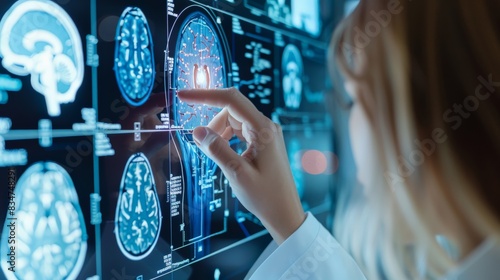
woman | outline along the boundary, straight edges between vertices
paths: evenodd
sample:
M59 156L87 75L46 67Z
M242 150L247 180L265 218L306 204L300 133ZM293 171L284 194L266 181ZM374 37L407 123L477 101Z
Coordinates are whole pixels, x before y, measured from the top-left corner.
M419 278L498 279L500 272L500 192L499 184L500 156L500 2L495 0L419 1L366 0L340 25L333 37L330 53L336 60L329 63L331 70L339 69L345 80L346 88L352 99L350 130L358 177L363 186L350 201L342 216L336 218L335 239L308 213L303 212L289 167L280 127L258 112L251 102L235 89L178 92L180 98L189 103L204 103L224 108L206 128L196 128L194 135L201 149L218 164L229 179L239 200L263 222L275 241L263 254L249 275L254 279L363 279L365 274L369 279L412 279ZM234 134L248 142L248 150L240 157L229 148L227 141Z

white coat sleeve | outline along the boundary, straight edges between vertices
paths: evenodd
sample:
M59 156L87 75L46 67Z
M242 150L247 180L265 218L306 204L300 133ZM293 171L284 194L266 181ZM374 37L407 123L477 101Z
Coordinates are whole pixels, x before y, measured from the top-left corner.
M249 272L245 279L255 280L266 279L282 279L293 280L316 279L326 279L337 280L342 279L351 280L366 279L358 266L353 259L340 245L336 240L317 220L312 214L308 212L306 219L302 225L287 239L279 246L273 241L264 251Z

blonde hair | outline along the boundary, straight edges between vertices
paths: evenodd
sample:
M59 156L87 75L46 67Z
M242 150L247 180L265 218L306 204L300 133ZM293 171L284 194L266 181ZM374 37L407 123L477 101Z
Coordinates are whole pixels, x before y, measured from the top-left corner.
M362 191L355 189L346 209L339 204L342 215L336 219L334 233L341 243L349 249L370 278L406 279L411 278L438 278L457 265L469 246L475 247L480 240L500 237L500 120L500 82L500 58L500 0L460 0L452 1L420 0L416 1L396 0L362 0L355 11L340 24L333 36L331 49L337 64L330 64L333 71L338 69L347 78L354 81L366 90L358 95L357 101L366 113L375 136L375 142L380 162L378 176L372 186L365 186ZM437 243L436 238L443 222L453 236L462 255L455 259Z

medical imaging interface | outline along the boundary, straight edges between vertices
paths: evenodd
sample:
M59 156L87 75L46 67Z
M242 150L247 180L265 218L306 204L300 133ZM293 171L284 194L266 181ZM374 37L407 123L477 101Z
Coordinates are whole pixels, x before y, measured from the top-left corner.
M332 174L336 173L337 161L333 151L332 124L327 112L325 95L329 88L326 61L328 42L325 29L332 22L321 13L322 0L172 0L154 1L2 0L0 7L0 279L51 279L121 280L164 279L242 279L271 239L261 222L240 204L220 168L197 147L191 134L194 128L207 125L222 109L209 106L183 103L177 96L178 90L237 88L267 116L282 126L294 180L305 210L310 211L327 225L332 204ZM236 137L228 143L238 153L245 152L246 144Z

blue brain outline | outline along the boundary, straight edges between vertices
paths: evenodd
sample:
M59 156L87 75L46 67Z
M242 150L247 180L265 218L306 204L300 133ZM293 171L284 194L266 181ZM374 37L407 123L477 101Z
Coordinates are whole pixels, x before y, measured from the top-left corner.
M154 53L152 35L146 18L142 11L136 7L128 7L121 15L117 29L116 36L115 59L115 64L114 68L117 81L122 95L128 103L134 106L139 106L145 103L148 99L154 85L155 75Z
M159 201L150 164L144 154L140 153L130 157L125 167L121 183L115 223L116 223L115 232L118 244L123 254L130 259L135 260L139 260L149 255L158 240L161 224L161 217Z
M227 84L224 65L225 61L222 42L210 20L207 16L200 12L194 12L186 18L182 24L178 35L174 59L175 63L173 76L174 86L177 90L198 88L209 89L224 88ZM177 126L181 126L185 129L192 129L198 126L207 124L220 110L216 108L204 105L190 105L181 101L176 97L174 103L174 122Z
M79 274L83 264L87 247L87 236L83 214L80 207L75 187L68 173L59 165L53 162L38 162L29 167L20 177L15 190L17 223L16 240L16 273L9 272L5 274L11 279L74 279ZM2 265L6 254L6 246L1 246ZM7 245L6 235L7 231L3 231L1 245Z

